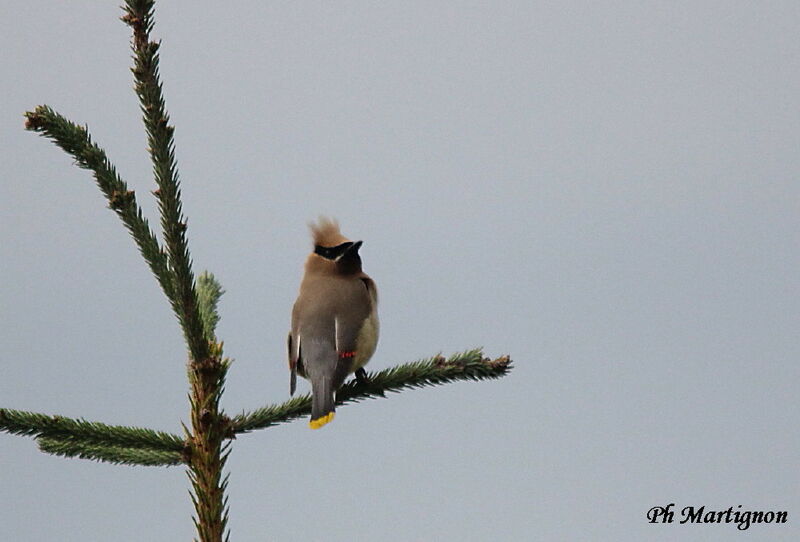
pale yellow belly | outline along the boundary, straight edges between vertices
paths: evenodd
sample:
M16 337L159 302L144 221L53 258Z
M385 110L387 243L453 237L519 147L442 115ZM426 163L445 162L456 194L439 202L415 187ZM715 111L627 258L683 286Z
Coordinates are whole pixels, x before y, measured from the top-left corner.
M356 340L356 354L351 373L362 367L368 362L374 353L377 345L379 333L379 323L376 311L373 311L365 322Z

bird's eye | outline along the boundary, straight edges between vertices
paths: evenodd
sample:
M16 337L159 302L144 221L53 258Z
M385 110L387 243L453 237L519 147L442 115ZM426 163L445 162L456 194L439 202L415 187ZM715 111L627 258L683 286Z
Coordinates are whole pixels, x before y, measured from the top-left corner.
M333 249L329 247L326 247L318 245L315 248L314 252L319 255L327 259L333 259Z

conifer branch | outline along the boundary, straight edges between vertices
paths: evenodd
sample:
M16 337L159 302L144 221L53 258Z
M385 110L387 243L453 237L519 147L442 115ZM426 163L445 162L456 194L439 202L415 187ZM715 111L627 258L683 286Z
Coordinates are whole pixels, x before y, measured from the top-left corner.
M180 322L190 355L188 371L191 388L190 395L192 431L190 435L189 475L194 489L193 500L197 517L195 521L200 542L221 542L226 529L227 515L224 493L226 485L221 475L227 455L223 448L223 432L227 426L227 419L218 407L229 361L222 357L222 344L212 339L215 320L214 302L206 306L204 319L197 292L186 237L186 221L182 211L180 184L176 165L173 134L175 128L170 125L159 76L159 43L150 40L153 23L154 0L126 0L124 20L133 30L132 48L134 55L133 75L148 138L148 144L155 178L158 189L154 192L158 200L165 245L174 279L173 308Z
M121 19L133 29L132 47L134 55L134 66L132 70L148 139L148 148L151 158L155 180L158 187L154 193L158 200L165 245L175 280L175 296L171 299L174 310L180 322L192 359L196 362L208 358L208 343L204 337L203 326L198 307L198 302L186 236L187 223L182 211L180 184L175 157L173 133L175 128L169 123L159 75L159 43L150 40L150 33L153 27L154 0L127 0L124 8L126 13Z
M177 451L162 450L147 448L127 447L103 444L81 440L67 440L43 436L36 439L41 451L63 457L75 457L116 464L150 466L172 466L184 463L183 455Z
M213 274L207 271L205 271L199 275L197 282L198 307L203 325L205 338L209 341L216 341L216 327L220 319L217 308L220 297L224 294L224 290Z
M81 441L85 443L128 448L150 449L154 451L182 453L186 442L179 436L146 428L112 425L84 420L9 409L0 409L0 430L8 433L39 438L41 437L69 441Z
M37 132L51 140L74 158L79 167L92 171L96 182L109 203L109 207L118 215L134 239L140 251L168 298L172 298L172 277L168 265L167 256L163 251L136 201L135 194L120 177L108 159L103 149L93 142L87 128L75 124L45 105L39 106L33 111L25 113L26 121L25 125L26 129Z
M361 383L354 379L346 383L336 392L336 405L353 403L372 398L385 397L385 392L399 392L404 389L410 389L438 385L458 380L480 380L501 378L512 369L512 362L507 355L493 360L484 357L480 348L462 353L455 354L448 359L438 356L398 366L375 373L368 374L369 384ZM231 420L231 434L244 433L284 423L309 415L311 411L311 396L306 394L277 405L272 405L250 412L240 414Z
M210 342L211 355L200 363L190 362L189 370L192 392L190 396L192 431L190 435L189 477L194 491L192 498L197 516L195 520L200 542L221 542L226 528L228 516L225 492L227 485L227 477L222 474L228 455L228 444L225 440L229 425L229 420L220 409L219 402L224 389L225 377L231 361L222 357L222 344Z

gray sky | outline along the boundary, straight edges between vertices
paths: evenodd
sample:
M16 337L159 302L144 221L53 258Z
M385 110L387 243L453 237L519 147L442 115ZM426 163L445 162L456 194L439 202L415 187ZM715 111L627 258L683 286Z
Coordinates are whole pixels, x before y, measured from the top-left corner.
M511 354L517 368L500 382L454 384L342 408L332 426L312 432L303 421L238 438L229 462L232 541L277 540L797 540L800 535L798 380L800 267L800 6L797 2L437 3L171 2L158 5L155 36L163 39L161 70L173 122L195 268L213 270L225 286L219 333L233 359L223 405L230 414L288 398L284 340L309 240L305 222L323 212L340 218L345 234L365 241L362 258L381 291L382 338L370 369L483 345L489 355ZM130 73L127 28L119 20L118 2L5 2L0 10L0 279L0 342L3 346L0 406L178 431L188 411L182 335L156 283L89 175L52 144L22 130L22 112L45 102L78 123L86 123L157 223L148 158ZM0 522L3 541L188 540L194 534L184 470L122 467L43 455L30 439L0 435ZM789 523L737 531L734 525L649 525L644 517L650 506L669 504L789 511Z

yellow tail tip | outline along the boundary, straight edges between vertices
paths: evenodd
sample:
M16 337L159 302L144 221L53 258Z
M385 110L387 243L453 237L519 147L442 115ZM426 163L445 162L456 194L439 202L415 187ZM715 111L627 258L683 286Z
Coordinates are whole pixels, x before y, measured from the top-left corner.
M336 412L331 412L321 417L316 419L312 419L309 423L309 427L312 429L318 429L322 427L333 420Z

